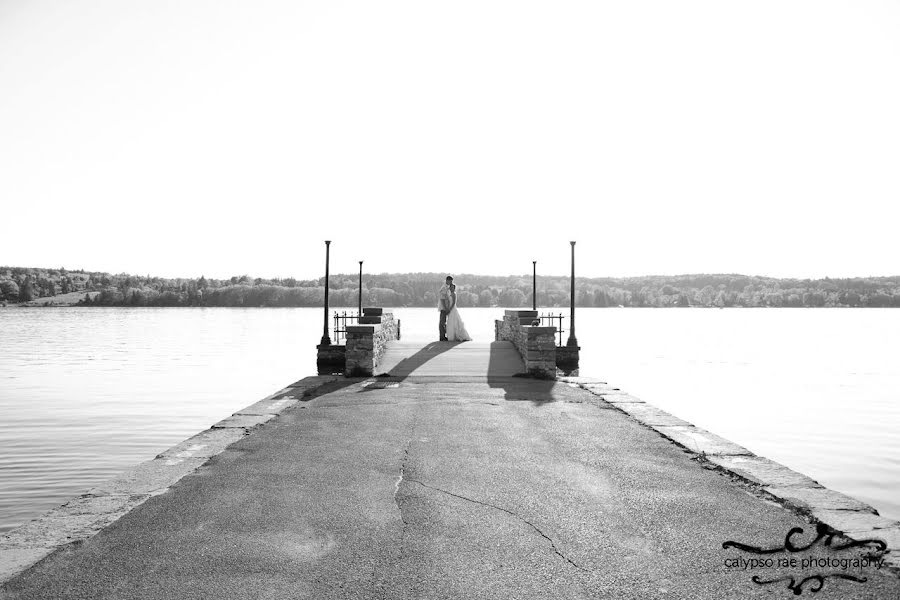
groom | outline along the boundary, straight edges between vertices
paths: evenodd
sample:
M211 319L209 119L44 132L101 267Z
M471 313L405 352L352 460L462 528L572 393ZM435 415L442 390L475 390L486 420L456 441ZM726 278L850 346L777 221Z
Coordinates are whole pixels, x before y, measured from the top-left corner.
M439 323L439 331L440 341L448 341L446 330L447 319L451 308L450 286L453 280L452 276L447 276L444 284L440 289L439 294L438 307L440 312Z

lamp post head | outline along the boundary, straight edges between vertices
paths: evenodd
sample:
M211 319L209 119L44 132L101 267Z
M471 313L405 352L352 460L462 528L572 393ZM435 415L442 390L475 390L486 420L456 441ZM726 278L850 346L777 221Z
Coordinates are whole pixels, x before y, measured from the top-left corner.
M576 243L575 241L570 241L570 243L573 247Z
M329 240L325 240L326 245L330 245L331 241Z

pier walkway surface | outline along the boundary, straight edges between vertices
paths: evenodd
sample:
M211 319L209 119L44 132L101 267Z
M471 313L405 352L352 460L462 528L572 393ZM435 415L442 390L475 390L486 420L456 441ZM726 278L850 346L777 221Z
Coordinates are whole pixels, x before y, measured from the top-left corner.
M728 540L765 548L781 547L790 528L803 527L795 545L813 541L816 527L797 513L771 501L745 481L727 475L578 384L585 380L547 381L516 377L523 365L510 343L391 343L378 376L369 378L318 377L310 393L159 494L151 497L85 542L65 546L3 585L1 598L286 598L562 598L792 598L789 582L843 571L832 568L752 568L725 565L733 559L860 557L860 549L838 551L819 542L807 553L759 555L722 547ZM860 582L835 576L805 582L801 591L822 587L816 598L900 599L898 580L887 568L855 570Z
M379 375L430 377L472 378L479 379L510 377L525 371L524 364L518 352L511 342L480 343L476 342L433 342L429 343L403 342L396 341L389 344L376 372Z

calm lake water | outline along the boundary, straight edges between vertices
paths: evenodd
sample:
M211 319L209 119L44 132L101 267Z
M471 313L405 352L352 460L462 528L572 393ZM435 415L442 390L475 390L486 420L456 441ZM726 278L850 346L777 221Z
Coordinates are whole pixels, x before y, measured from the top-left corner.
M180 441L299 378L315 373L315 346L322 333L322 309L234 309L19 308L0 310L0 532L9 530ZM900 339L900 309L578 309L577 337L582 347L581 374L601 378L664 409L875 506L883 515L900 520L900 367L897 344ZM436 338L437 311L429 309L395 309L405 340ZM502 316L502 309L461 309L469 331L476 340L493 340L493 320Z

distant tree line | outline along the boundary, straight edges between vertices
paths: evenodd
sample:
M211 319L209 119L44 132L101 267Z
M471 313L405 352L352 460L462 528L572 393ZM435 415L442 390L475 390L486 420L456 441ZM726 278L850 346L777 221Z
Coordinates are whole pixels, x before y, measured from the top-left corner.
M324 278L310 280L253 278L247 275L235 276L228 279L189 279L102 273L79 270L0 267L0 302L38 305L75 302L59 300L61 294L81 305L98 306L183 306L288 307L321 306L324 294ZM900 307L900 276L839 279L782 279L732 274L649 276L621 278L576 278L576 306L603 307ZM446 274L440 273L371 274L363 278L363 304L369 306L436 306L438 290ZM460 307L482 306L531 307L532 282L530 276L485 276L460 274L456 276ZM540 276L538 280L538 307L568 307L570 283L568 276ZM358 303L358 275L338 275L329 277L330 306L353 307Z

